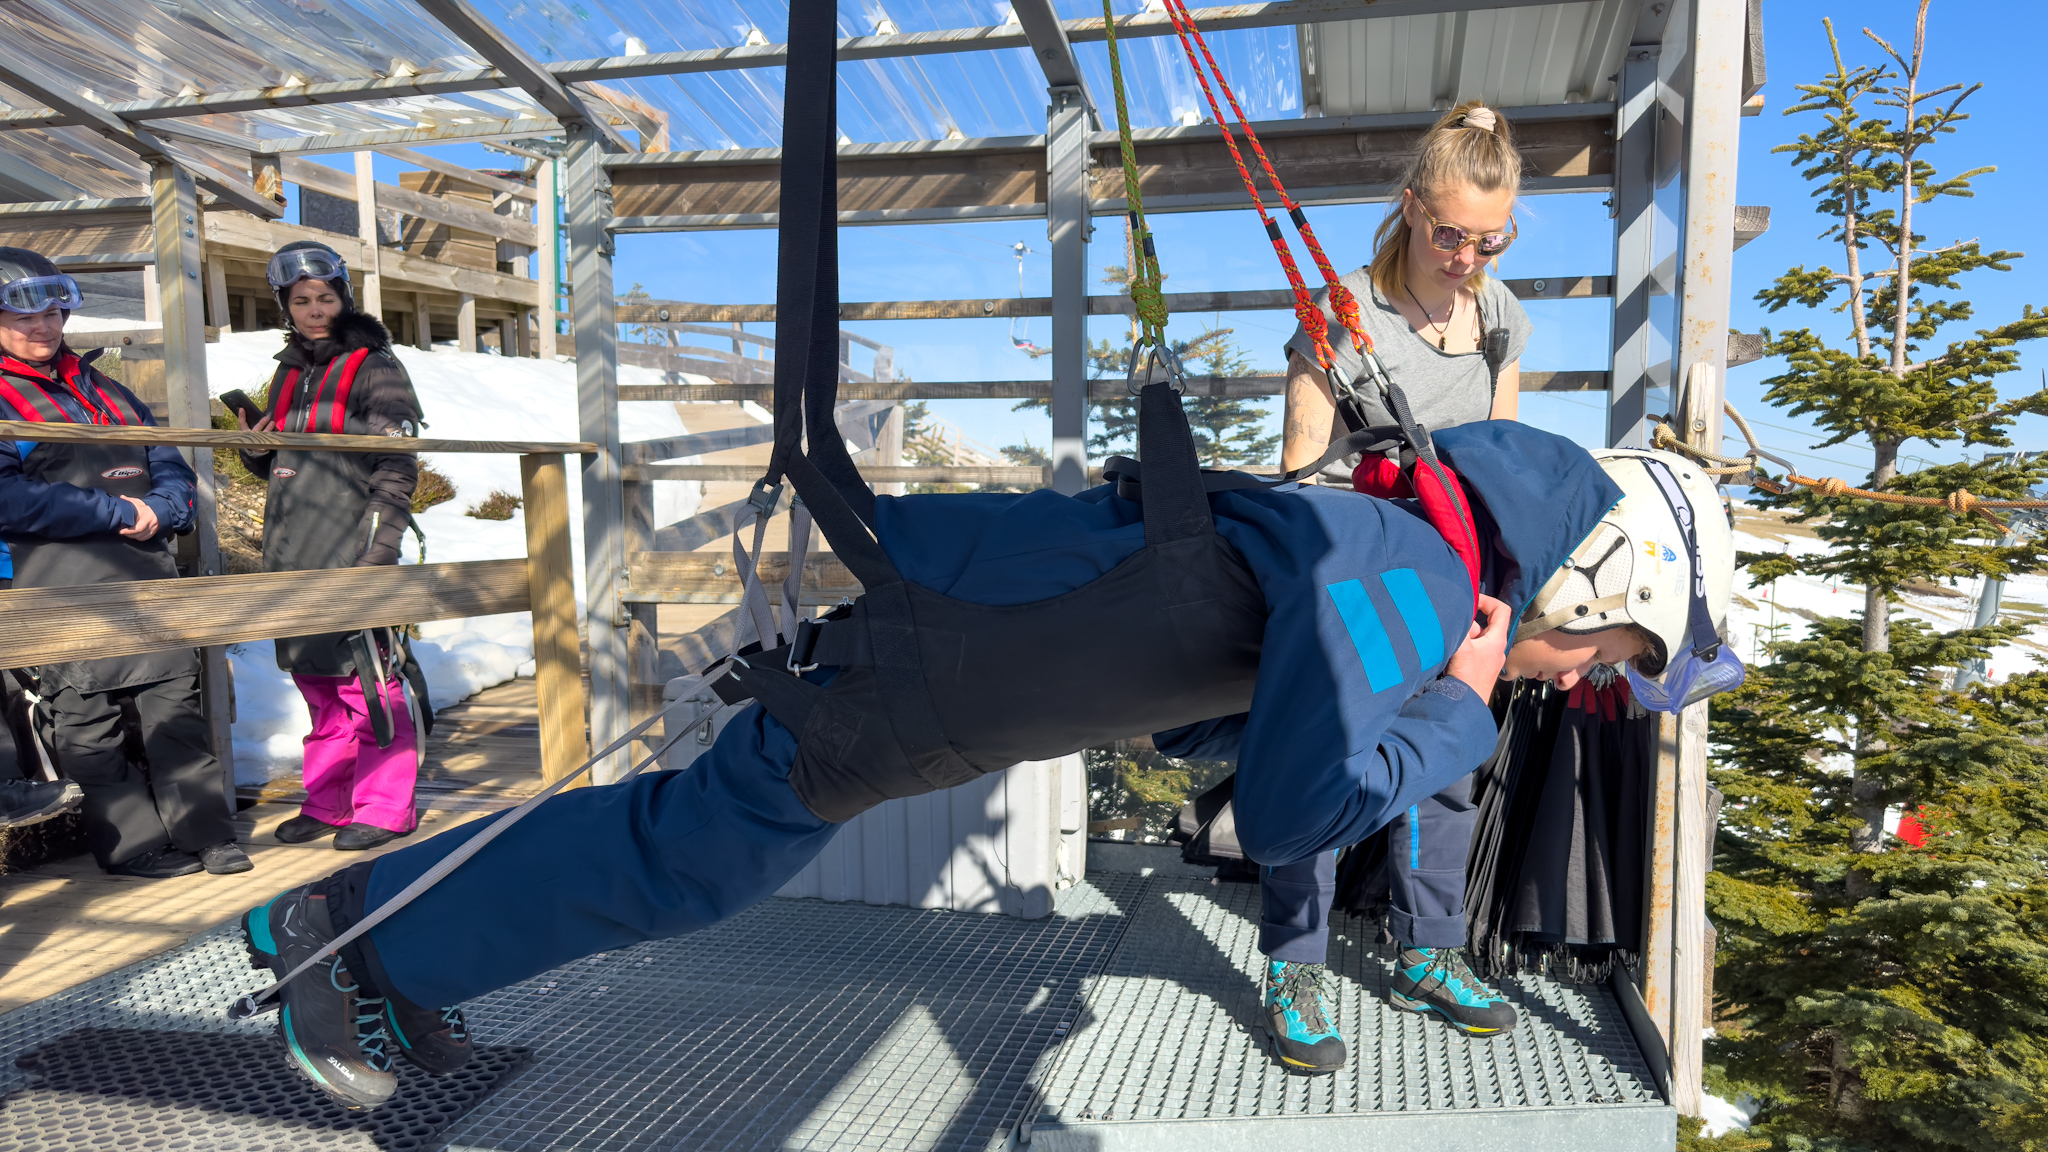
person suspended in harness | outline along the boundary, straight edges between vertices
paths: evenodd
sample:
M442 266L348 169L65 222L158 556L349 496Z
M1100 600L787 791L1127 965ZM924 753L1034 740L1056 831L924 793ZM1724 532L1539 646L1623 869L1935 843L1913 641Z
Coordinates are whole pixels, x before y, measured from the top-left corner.
M1400 426L1361 429L1353 451L1401 445L1418 498L1385 499L1199 469L1172 357L1155 346L1130 366L1139 406L1139 459L1109 461L1110 482L1085 492L878 497L861 481L835 425L838 314L834 25L826 0L797 0L790 14L778 284L774 456L749 502L756 518L773 512L788 483L864 592L820 619L775 619L747 582L757 639L716 670L719 698L744 705L690 767L542 797L284 893L241 918L252 961L278 978L232 1006L237 1018L277 1007L287 1060L335 1100L371 1108L395 1092L390 1045L426 1064L458 1050L393 1035L378 1022L458 1020L461 1002L590 954L704 929L764 900L816 857L846 820L889 799L930 793L1028 762L1147 733L1179 750L1215 749L1238 760L1238 834L1252 860L1284 866L1360 841L1466 772L1492 748L1496 732L1486 700L1502 673L1535 677L1636 660L1676 702L1729 685L1708 602L1729 575L1709 573L1691 537L1669 543L1690 559L1686 627L1670 635L1622 627L1576 636L1556 624L1642 613L1635 586L1560 609L1566 566L1607 517L1637 521L1608 465L1561 437L1501 420L1430 432L1411 418L1394 382L1376 377ZM1720 514L1683 461L1649 453L1629 466L1672 474L1656 491L1674 525Z
M274 833L285 843L304 843L330 835L337 850L366 850L409 834L418 826L414 803L425 713L424 684L415 674L409 697L403 675L411 654L402 629L380 628L276 639L277 665L292 676L310 711L313 730L304 738L303 781L307 796L298 815L282 822ZM263 410L252 423L248 409L237 406L237 422L245 429L397 436L417 436L422 409L382 321L354 307L346 263L331 248L314 241L296 241L281 248L268 263L267 278L289 327ZM418 477L418 458L409 452L358 453L288 450L241 451L242 464L268 486L263 535L264 571L298 571L397 564Z
M218 875L250 871L254 864L236 844L221 766L213 753L200 703L199 658L192 648L145 654L69 661L8 673L10 694L45 712L54 747L42 750L25 727L15 757L23 762L49 752L57 769L81 790L86 841L98 864L110 874L159 879L207 871ZM15 590L177 578L172 539L191 528L196 477L176 448L103 443L77 444L25 439L0 443L0 537L7 545ZM38 252L0 247L0 418L50 425L154 426L154 417L130 391L85 362L63 340L65 322L84 301L76 282Z
M1513 420L1518 412L1519 358L1531 334L1530 320L1510 289L1485 273L1518 235L1513 215L1523 164L1506 117L1476 99L1451 108L1421 139L1376 238L1371 263L1339 278L1353 315L1341 316L1329 287L1317 295L1332 368L1322 369L1315 334L1301 324L1289 340L1282 466L1290 469L1314 460L1352 429L1340 415L1329 374L1356 380L1364 369L1361 351L1342 336L1355 322L1390 377L1401 382L1416 419L1434 431L1488 419ZM1389 853L1373 887L1388 896L1387 927L1399 948L1388 1000L1397 1008L1432 1013L1469 1034L1490 1035L1516 1026L1514 1006L1473 976L1465 959L1464 872L1476 812L1470 773L1402 812L1381 836L1404 850ZM1333 1072L1346 1063L1347 1050L1323 991L1330 913L1336 890L1335 852L1284 867L1261 867L1260 949L1267 957L1262 1002L1283 1064L1310 1072ZM1385 497L1405 492L1396 458L1376 454L1337 464L1358 491ZM1370 390L1359 395L1355 423L1388 424L1395 418ZM1231 820L1219 797L1203 805L1209 820ZM1204 857L1215 857L1215 836L1195 831Z

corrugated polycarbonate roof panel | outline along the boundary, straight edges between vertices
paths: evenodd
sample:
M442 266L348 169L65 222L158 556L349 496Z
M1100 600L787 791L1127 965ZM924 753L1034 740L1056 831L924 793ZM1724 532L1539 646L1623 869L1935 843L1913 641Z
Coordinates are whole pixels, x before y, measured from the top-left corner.
M1633 25L1638 0L1586 0L1576 3L1336 22L1304 26L1304 89L1326 116L1419 112L1444 109L1471 98L1496 106L1509 107L1605 101L1613 98L1615 73Z

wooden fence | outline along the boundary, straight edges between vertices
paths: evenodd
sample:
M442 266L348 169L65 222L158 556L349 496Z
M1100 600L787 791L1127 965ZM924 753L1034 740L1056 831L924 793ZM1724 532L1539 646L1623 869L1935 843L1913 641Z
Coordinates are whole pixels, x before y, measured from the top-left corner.
M327 451L515 454L520 456L527 553L524 559L285 572L0 591L0 668L186 648L530 610L532 615L543 773L550 782L567 774L589 758L574 592L565 455L596 452L596 445L579 442L485 442L301 433L258 433L158 427L120 428L0 421L0 439L79 443L106 442L205 448L286 448ZM61 621L61 626L31 629L18 624L28 620Z

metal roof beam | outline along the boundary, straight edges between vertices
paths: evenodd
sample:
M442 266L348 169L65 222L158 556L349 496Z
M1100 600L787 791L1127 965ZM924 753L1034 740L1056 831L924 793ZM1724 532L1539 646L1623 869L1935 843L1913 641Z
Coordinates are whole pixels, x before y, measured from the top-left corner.
M489 68L341 81L112 104L104 109L125 120L137 121L523 87L501 68ZM1539 6L1556 0L1271 0L1261 3L1192 9L1191 14L1205 32L1326 22ZM559 84L784 66L787 45L773 44L567 61L533 67ZM850 38L839 41L840 61L1035 47L1019 12L1020 24ZM52 127L86 122L63 107L0 112L0 128ZM1118 37L1167 36L1174 32L1164 12L1123 17L1117 24ZM1104 41L1104 20L1093 18L1059 22L1069 43ZM1659 0L1662 10L1668 10L1670 0Z
M258 154L269 155L291 154L306 155L374 150L396 146L453 142L489 143L494 141L517 140L562 133L562 124L552 119L521 118L510 120L483 121L438 128L399 129L330 134L259 142L253 150Z
M1076 88L1093 121L1096 105L1088 90L1067 33L1050 0L1013 0L1012 10L1030 43L1032 51L1044 74L1049 89Z
M66 92L64 81L25 58L17 57L0 63L0 80L29 96L46 102L145 162L171 162L187 170L202 188L232 205L267 220L282 215L281 206L256 191L252 184L227 176L183 148L128 123L92 102L75 98Z
M613 146L622 151L636 151L609 122L609 118L590 109L580 95L570 92L565 84L472 7L466 0L416 0L419 6L496 68L509 85L522 90L564 123L582 120Z

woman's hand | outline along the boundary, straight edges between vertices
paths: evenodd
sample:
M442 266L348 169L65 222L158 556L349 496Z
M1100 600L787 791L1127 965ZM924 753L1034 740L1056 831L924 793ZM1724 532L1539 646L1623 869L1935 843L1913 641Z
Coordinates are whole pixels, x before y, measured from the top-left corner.
M1476 611L1487 620L1483 628L1477 621L1471 625L1466 640L1447 662L1445 674L1461 681L1474 689L1482 700L1489 699L1493 686L1498 680L1512 639L1513 623L1511 610L1505 602L1482 594L1477 597Z
M235 414L239 430L246 431L265 432L275 430L276 425L273 416L267 413L262 416L254 426L248 423L245 411L238 409Z

